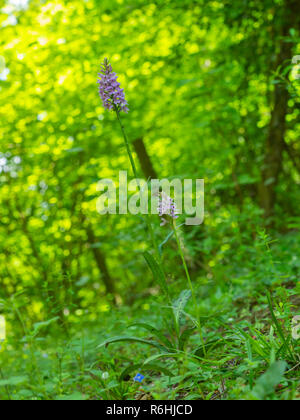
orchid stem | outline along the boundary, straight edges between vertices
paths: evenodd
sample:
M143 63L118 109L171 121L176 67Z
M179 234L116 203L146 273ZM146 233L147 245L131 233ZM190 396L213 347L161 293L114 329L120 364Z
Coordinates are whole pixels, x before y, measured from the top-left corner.
M196 297L193 285L190 276L188 268L185 259L180 241L177 231L176 222L177 221L173 220L173 228L179 252L183 265L188 282L190 290L191 290L193 302L197 313L198 330L203 347L203 351L206 358L206 352L205 343L202 330L201 321L199 310L199 306L198 306Z
M115 109L118 121L120 125L121 129L124 139L125 144L130 161L134 176L137 182L139 190L141 191L141 188L134 159L131 151L130 146L126 132L123 124L121 119L120 112L117 106L115 105L114 104L114 109ZM149 231L153 245L155 251L158 258L159 262L161 262L161 257L158 248L153 229L150 219L149 214L147 214L146 221Z
M137 171L133 156L131 151L130 146L126 132L123 124L121 119L120 112L117 106L115 104L114 107L121 130L123 135L126 148L130 161L133 173L138 185L139 190L141 191L141 188L138 176L137 175ZM146 221L147 225L151 238L152 243L160 266L164 276L165 275L164 269L162 263L162 258L158 247L153 228L151 222L149 214L147 214ZM172 310L174 320L176 333L179 340L180 329L178 323L174 314L173 309ZM169 293L167 293L167 297L170 307L172 308L172 302Z

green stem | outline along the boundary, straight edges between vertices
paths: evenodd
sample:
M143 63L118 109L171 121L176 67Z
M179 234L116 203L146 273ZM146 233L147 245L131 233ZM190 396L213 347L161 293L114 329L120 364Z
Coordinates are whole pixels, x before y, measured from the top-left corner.
M114 104L114 109L116 113L117 117L123 136L126 148L130 161L133 173L138 185L139 191L141 191L141 187L140 185L136 167L128 139L124 126L121 119L120 112L117 106ZM161 267L162 271L165 277L164 267L163 268L161 255L158 247L153 228L151 222L149 214L147 214L146 221L147 225L151 238L152 243L159 263ZM176 333L179 340L179 327L172 309L172 311L174 318ZM169 294L167 294L167 298L171 307L172 307L172 303Z
M185 272L192 295L194 306L196 310L197 315L198 327L200 338L203 346L203 350L205 357L206 355L206 351L205 344L202 331L201 320L199 311L199 307L197 303L196 297L194 289L189 273L188 269L183 252L181 245L180 240L178 236L176 225L176 221L174 219L173 222L173 226L175 237L177 244L179 252L184 268Z
M128 139L126 134L125 129L121 120L120 113L116 105L115 104L115 109L119 124L120 124L121 129L124 139L127 151L130 161L134 175L134 176L138 181L137 171L133 157L130 147ZM139 187L140 189L140 184Z
M141 187L140 185L136 167L133 156L131 151L129 142L121 119L120 112L117 106L115 104L114 107L117 117L118 121L120 125L121 129L123 135L126 148L130 161L134 176L137 181L138 185L139 191L141 191ZM159 261L161 264L161 258L158 247L155 237L152 225L150 219L149 214L147 214L146 221L147 225L156 254Z

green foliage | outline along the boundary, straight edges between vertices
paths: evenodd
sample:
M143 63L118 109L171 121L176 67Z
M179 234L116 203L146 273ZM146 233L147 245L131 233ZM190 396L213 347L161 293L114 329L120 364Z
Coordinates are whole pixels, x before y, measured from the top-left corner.
M183 290L180 294L179 298L173 302L173 309L175 317L177 321L178 324L180 320L180 318L188 302L191 297L191 291L189 290Z
M161 290L167 295L165 296L169 296L168 286L167 285L164 273L163 273L162 269L155 259L149 252L144 252L144 257L152 272L154 279L158 284L161 288Z
M283 379L286 368L286 362L276 362L270 366L268 370L258 379L255 386L253 390L253 394L257 397L257 399L263 400L269 395L273 393L276 386L278 386Z
M3 0L0 6L0 245L0 315L6 319L6 338L0 344L0 400L191 399L249 399L288 400L300 398L299 377L300 343L292 331L300 307L299 204L300 163L299 82L292 57L299 52L300 42L299 2L295 0L231 1L155 0L30 0L21 7L8 0ZM119 171L126 170L132 175L124 141L114 113L105 112L98 95L96 82L101 60L108 56L129 101L130 113L122 117L139 174L149 179L144 159L134 147L135 140L142 139L151 166L159 178L205 178L206 218L202 226L185 226L181 219L177 237L170 225L161 228L159 216L145 222L139 215L99 215L96 208L99 179L109 178L117 180ZM146 377L142 385L132 380L139 371Z

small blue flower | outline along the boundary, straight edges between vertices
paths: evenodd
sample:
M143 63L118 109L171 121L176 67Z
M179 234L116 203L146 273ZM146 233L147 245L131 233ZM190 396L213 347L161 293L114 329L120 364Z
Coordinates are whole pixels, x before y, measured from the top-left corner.
M138 373L134 378L134 381L137 382L141 383L144 379L145 378L142 374Z

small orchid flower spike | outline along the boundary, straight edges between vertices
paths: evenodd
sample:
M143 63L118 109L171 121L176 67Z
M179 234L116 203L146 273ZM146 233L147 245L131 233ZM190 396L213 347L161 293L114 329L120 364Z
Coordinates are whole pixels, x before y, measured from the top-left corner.
M168 216L175 220L178 219L178 211L176 207L175 201L173 199L163 192L161 192L159 198L158 209L159 215L161 218L162 222L160 226L164 226L168 223L167 216Z
M117 80L118 77L116 73L114 73L108 59L106 57L101 65L101 69L98 75L99 77L98 81L99 87L99 94L102 100L104 108L108 110L112 110L116 108L121 111L128 113L128 104L125 98L124 90L120 88L120 84Z

